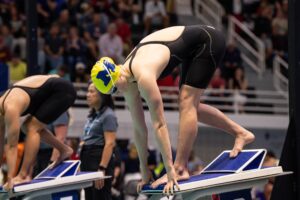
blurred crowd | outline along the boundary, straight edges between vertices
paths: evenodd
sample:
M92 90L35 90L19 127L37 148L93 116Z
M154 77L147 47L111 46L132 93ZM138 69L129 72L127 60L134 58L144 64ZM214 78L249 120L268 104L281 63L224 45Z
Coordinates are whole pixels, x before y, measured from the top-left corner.
M230 1L224 0L217 0L222 4L226 11L225 22L227 15L233 15L238 19L255 34L261 39L265 46L266 56L266 63L267 67L272 68L272 61L275 55L279 55L287 61L288 51L288 0L234 0Z
M38 52L38 65L41 73L61 73L74 82L86 82L87 79L85 75L89 73L92 66L101 56L108 56L114 59L115 63L121 63L133 47L133 40L137 41L155 29L169 26L169 14L165 4L171 4L174 0L63 0L37 0L38 29L37 30ZM26 24L25 1L17 0L4 0L0 2L0 63L9 68L10 77L10 81L14 82L25 77L27 72L26 57ZM143 32L135 38L132 37L132 30L136 27L142 27Z

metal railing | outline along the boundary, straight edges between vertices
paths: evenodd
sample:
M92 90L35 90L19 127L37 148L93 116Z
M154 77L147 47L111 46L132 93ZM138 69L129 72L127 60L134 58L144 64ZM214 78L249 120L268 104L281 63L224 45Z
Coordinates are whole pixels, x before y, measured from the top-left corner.
M222 16L223 16L225 12L223 7L215 0L196 0L195 3L194 10L195 14L204 24L211 25L215 27L220 30L222 30Z
M249 90L243 91L233 90L211 89L207 89L204 94L201 98L201 103L206 103L215 107L223 111L223 112L239 114L251 114L255 113L257 114L288 115L288 99L286 98L280 93L276 91L263 91L255 90L253 91ZM177 87L160 87L162 97L164 104L164 109L170 111L178 111L178 95L179 91ZM74 84L77 89L77 99L74 106L87 107L86 98L87 84ZM122 94L118 93L113 96L114 98L115 105L117 109L127 109L126 103L124 98ZM145 102L143 102L144 109L147 109L147 106Z
M242 51L241 56L242 60L254 70L261 76L265 70L265 46L261 40L243 24L237 19L233 16L229 16L228 37L228 41L235 42L239 45L241 46Z
M279 91L283 96L288 97L288 73L288 63L279 56L275 56L274 60L273 61L273 80L274 86L278 92Z

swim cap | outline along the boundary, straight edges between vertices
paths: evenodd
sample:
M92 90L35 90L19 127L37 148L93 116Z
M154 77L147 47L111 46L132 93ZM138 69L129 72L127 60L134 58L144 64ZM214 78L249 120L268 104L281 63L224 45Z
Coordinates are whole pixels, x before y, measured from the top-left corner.
M115 92L116 92L117 88L116 88L115 84L119 77L121 73L121 71L120 66L116 65L112 59L108 57L103 57L98 61L96 62L91 71L91 77L92 81L97 89L102 93L105 94L111 94Z

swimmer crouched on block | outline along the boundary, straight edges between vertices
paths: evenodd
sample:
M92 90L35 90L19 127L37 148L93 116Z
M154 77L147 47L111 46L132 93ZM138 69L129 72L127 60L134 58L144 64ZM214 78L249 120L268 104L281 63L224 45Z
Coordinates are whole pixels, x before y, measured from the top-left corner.
M123 93L131 114L134 128L134 138L138 151L142 176L142 180L138 185L137 191L140 191L144 185L151 181L151 175L147 168L147 131L141 97L143 97L148 105L157 142L162 155L167 174L152 183L153 189L162 183L166 183L163 192L168 195L173 193L175 184L179 190L177 180L189 179L189 175L187 167L188 158L193 146L198 130L198 121L223 130L231 134L235 137L235 142L232 150L229 156L234 157L243 149L243 147L254 140L254 135L250 132L231 120L220 111L213 107L199 102L200 98L206 89L215 70L219 65L222 59L225 49L225 40L223 34L215 29L214 27L201 25L195 25L191 26L176 26L163 29L149 35L144 38L140 42L127 57L123 65L116 65L109 57L104 57L95 64L91 72L91 78L98 90L103 93L111 94L119 90ZM169 138L169 133L165 119L161 94L156 81L160 78L169 75L175 67L182 63L180 78L179 107L179 131L176 156L174 164L172 162L171 146Z
M34 75L17 82L2 95L0 99L0 167L2 163L2 157L4 150L5 130L7 133L7 140L6 155L8 170L8 180L4 187L5 190L11 190L15 184L26 182L31 180L30 174L30 170L39 149L40 139L49 144L58 150L60 154L56 161L54 161L53 166L58 164L70 156L73 151L71 148L57 140L55 136L48 130L46 125L52 122L57 118L71 106L72 106L76 98L76 92L71 82L65 80L55 75ZM18 140L21 128L26 135L25 148L25 152L22 165L18 175L14 178L14 174L16 166ZM20 123L20 117L26 115L26 118L23 124Z

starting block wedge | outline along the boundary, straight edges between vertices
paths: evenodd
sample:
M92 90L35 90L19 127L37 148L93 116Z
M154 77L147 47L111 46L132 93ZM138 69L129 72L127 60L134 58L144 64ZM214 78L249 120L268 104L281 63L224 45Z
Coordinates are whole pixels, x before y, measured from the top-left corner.
M59 165L52 169L48 167L44 170L31 181L29 182L15 185L12 193L8 194L0 186L0 199L2 199L5 194L8 198L22 196L22 199L27 200L31 200L41 196L47 195L51 195L53 200L59 200L65 198L66 193L69 200L74 200L78 199L78 194L76 190L92 186L94 181L101 179L110 178L110 176L104 176L102 172L79 172L80 161L73 161L64 161Z
M219 194L226 193L235 191L251 191L244 189L249 189L253 187L267 183L269 178L284 175L291 174L291 172L283 172L282 167L278 166L274 167L262 168L262 164L266 154L266 149L254 149L252 150L244 150L238 154L238 156L234 158L229 157L230 150L224 151L202 170L200 174L192 176L187 180L179 181L180 190L174 189L175 194L181 194L184 199L192 200L207 196L214 194ZM149 186L151 185L145 185L142 190L143 194L153 195L151 199L158 199L162 197L162 192L165 184L163 184L154 189ZM245 197L239 197L239 199L247 199L248 194L244 194Z

